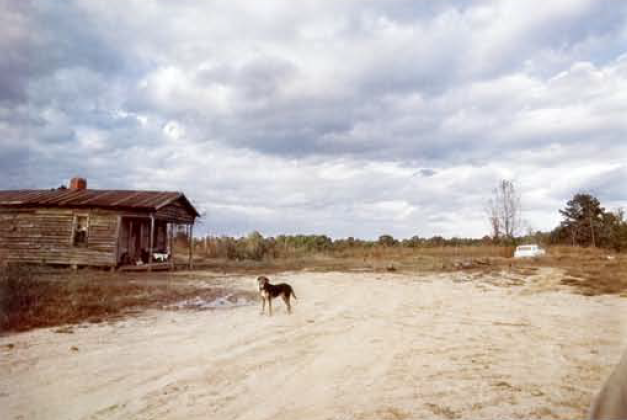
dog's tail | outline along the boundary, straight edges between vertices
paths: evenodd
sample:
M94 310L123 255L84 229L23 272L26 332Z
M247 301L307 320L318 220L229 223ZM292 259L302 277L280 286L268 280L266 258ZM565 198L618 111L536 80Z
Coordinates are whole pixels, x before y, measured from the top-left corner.
M297 298L292 288L290 288L291 295L296 299L297 299Z

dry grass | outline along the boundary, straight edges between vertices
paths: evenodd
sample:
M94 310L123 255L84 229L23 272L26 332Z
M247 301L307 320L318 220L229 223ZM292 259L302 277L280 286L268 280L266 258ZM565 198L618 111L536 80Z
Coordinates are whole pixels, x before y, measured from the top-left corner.
M198 268L228 272L255 273L305 270L318 271L388 271L411 272L432 272L453 271L461 269L475 271L479 274L507 269L522 275L531 275L536 273L538 266L560 268L565 274L562 282L574 287L574 291L587 295L610 294L623 294L627 296L627 255L613 253L600 249L563 246L549 247L546 257L531 259L512 259L514 247L492 246L467 246L465 247L428 247L423 248L381 247L349 249L344 251L326 254L318 254L295 258L284 258L261 261L238 261L214 259L198 259L196 264Z
M589 296L607 294L617 294L627 296L627 255L614 253L603 249L562 246L549 247L546 257L531 259L492 259L490 268L507 266L511 270L523 275L532 275L538 267L550 267L559 269L564 273L561 283L573 287L575 292Z
M205 269L226 272L244 273L294 271L306 269L313 271L381 271L432 272L453 269L461 262L472 261L485 261L505 263L513 254L514 247L486 246L469 246L465 247L434 247L416 248L388 247L356 248L327 253L316 253L288 258L265 259L261 261L243 260L232 260L199 256L195 258L194 267L200 269Z
M565 273L562 283L573 287L574 291L585 295L616 294L627 296L627 254L611 254L599 249L564 247L551 247L547 256L537 259L513 260L513 247L479 246L462 247L419 248L379 247L368 249L352 249L331 254L316 254L294 258L284 258L261 261L214 259L195 259L195 268L221 274L269 274L287 271L392 271L418 273L463 270L475 271L477 275L508 269L522 275L534 275L540 266L559 268ZM0 331L20 331L40 327L86 322L98 322L117 318L149 308L159 308L197 296L210 299L232 292L222 284L207 287L205 282L195 282L200 276L196 273L115 273L87 270L77 272L56 269L9 268L0 270Z
M627 255L608 252L604 250L574 247L553 247L550 252L550 264L565 270L565 276L561 283L575 287L578 292L586 295L617 294L627 296Z
M159 308L188 299L198 297L207 301L232 293L228 288L219 286L213 287L191 285L182 281L185 277L178 276L174 279L169 273L117 274L87 270L82 270L76 273L68 270L43 270L26 267L10 267L0 271L0 331L23 331L35 328L87 322L95 323L119 318L151 308Z

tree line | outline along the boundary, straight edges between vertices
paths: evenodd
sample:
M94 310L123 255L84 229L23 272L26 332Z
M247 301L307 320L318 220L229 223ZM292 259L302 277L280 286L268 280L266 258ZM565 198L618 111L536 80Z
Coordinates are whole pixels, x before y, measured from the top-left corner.
M255 231L243 237L219 236L208 236L194 239L195 253L212 258L223 258L231 260L258 260L278 258L300 257L315 254L325 254L331 256L338 256L355 251L407 249L451 247L494 245L493 239L487 236L480 238L445 238L441 236L425 237L415 236L405 239L396 239L391 235L385 234L374 240L368 240L351 237L333 239L326 235L282 235L266 237ZM185 233L181 232L176 237L182 245L188 243Z
M339 255L353 250L386 249L400 248L411 249L443 247L484 246L513 246L524 243L537 243L543 245L566 245L612 249L619 252L627 250L627 220L623 209L608 211L604 208L596 197L585 193L577 193L567 202L565 207L559 211L563 219L556 228L548 232L534 231L528 228L526 233L522 233L524 223L522 218L521 199L512 181L502 180L493 191L492 197L487 201L485 209L491 233L481 238L464 238L460 237L446 238L441 236L423 237L416 235L406 239L397 239L386 233L371 241L352 237L335 239L325 235L282 235L267 237L256 231L239 238L228 236L208 236L201 238L194 238L194 246L197 252L211 258L224 258L234 260L257 260L320 254ZM179 232L177 236L181 244L188 244L188 239L185 232Z

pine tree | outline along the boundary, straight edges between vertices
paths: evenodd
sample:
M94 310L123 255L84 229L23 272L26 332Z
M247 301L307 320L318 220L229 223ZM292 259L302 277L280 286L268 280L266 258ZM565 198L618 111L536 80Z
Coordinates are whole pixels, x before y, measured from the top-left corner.
M600 204L599 200L590 194L578 193L572 199L568 201L566 207L560 211L564 219L560 225L563 235L567 234L570 238L573 245L594 246L599 245L599 233L603 231L604 223L606 219L605 209Z

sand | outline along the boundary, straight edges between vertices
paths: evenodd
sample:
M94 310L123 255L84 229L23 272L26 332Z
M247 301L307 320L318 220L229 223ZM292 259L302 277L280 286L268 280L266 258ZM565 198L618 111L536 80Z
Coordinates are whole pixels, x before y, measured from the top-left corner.
M575 294L566 286L558 286L559 274L546 268L530 278L501 274L478 276L460 273L423 276L386 273L289 273L273 277L274 281L290 281L298 296L293 315L287 316L281 301L275 303L275 317L260 316L257 304L214 310L197 311L185 310L151 311L123 321L74 327L71 333L57 333L55 328L0 336L0 419L324 419L487 418L583 418L593 396L627 344L627 299L615 296L588 297ZM236 288L252 290L256 287L253 276L231 280Z

